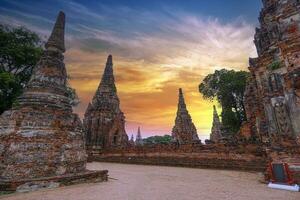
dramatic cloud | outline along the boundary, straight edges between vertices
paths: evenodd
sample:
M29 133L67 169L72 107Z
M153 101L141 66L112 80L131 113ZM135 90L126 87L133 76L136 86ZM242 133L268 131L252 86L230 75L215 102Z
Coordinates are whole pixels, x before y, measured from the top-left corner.
M246 70L248 65L248 58L256 55L253 43L254 25L246 23L241 17L231 22L225 22L213 17L200 17L169 8L164 8L164 12L153 12L142 10L137 10L127 7L116 7L112 10L103 5L99 4L96 10L74 2L62 2L67 14L67 45L68 49L65 55L65 59L68 72L71 77L70 83L77 91L82 102L75 110L82 117L88 103L91 99L99 83L108 54L113 54L115 76L122 109L126 117L128 134L135 133L138 126L142 126L143 135L164 134L170 134L174 122L177 106L178 87L183 88L188 109L197 128L199 135L208 135L210 131L212 118L212 107L213 103L203 100L198 90L198 85L205 76L217 69L226 68L238 70ZM0 15L0 21L9 21L16 25L25 25L42 34L49 34L50 28L48 21L41 19L48 25L48 29L40 29L28 19L34 18L33 14L26 16L20 12L10 11L11 15ZM17 16L25 16L21 19L15 18Z

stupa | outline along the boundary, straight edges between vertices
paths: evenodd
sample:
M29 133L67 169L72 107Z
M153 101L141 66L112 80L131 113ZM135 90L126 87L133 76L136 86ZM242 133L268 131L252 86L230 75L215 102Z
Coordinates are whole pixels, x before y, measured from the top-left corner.
M172 130L172 135L173 141L174 141L180 144L189 143L200 142L199 138L198 137L196 128L186 107L182 90L180 87L179 92L178 108L174 126Z
M4 112L0 118L0 190L30 190L34 188L56 187L56 186L88 181L102 181L107 180L107 170L101 171L90 171L86 170L87 156L85 149L83 126L78 116L73 113L68 91L67 86L67 74L64 62L63 63L65 48L64 41L65 19L65 14L61 11L57 18L54 28L48 41L45 45L45 49L39 61L34 70L29 82L25 88L23 94L19 97L15 106L10 110Z
M213 107L213 121L211 130L210 139L212 141L216 143L220 142L222 138L222 133L221 128L222 130L222 124L220 120L219 116L216 109L215 104Z
M115 147L126 146L129 144L128 137L125 130L125 117L123 113L120 108L120 101L117 95L117 90L115 85L115 81L113 73L113 65L112 56L109 54L106 64L102 78L100 83L91 103L89 104L84 116L84 126L87 132L86 139L87 144L89 148L98 149L103 149Z

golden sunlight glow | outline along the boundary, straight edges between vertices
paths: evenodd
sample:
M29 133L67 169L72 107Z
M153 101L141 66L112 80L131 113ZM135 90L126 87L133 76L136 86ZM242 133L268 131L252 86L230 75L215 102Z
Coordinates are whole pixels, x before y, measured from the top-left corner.
M249 57L256 56L253 40L254 28L250 25L245 23L239 24L234 23L222 24L216 20L210 21L204 21L194 18L183 18L180 23L163 24L171 30L171 34L140 34L134 37L124 38L107 33L108 37L102 32L93 31L93 36L102 40L96 41L92 45L97 45L102 50L96 51L88 50L75 45L70 47L66 52L65 56L68 73L71 77L70 83L77 91L82 103L74 109L82 117L98 86L108 54L113 54L114 72L118 93L121 103L121 108L126 117L126 129L128 135L136 134L137 127L141 126L143 136L170 134L173 127L177 109L178 93L178 88L183 88L185 98L188 110L198 131L200 138L208 137L212 125L213 103L203 99L198 90L198 86L206 75L213 72L217 69L226 68L237 70L247 70ZM105 46L106 43L111 45Z
M121 108L125 114L127 123L126 126L128 135L135 134L137 126L141 126L144 136L155 135L170 134L175 118L177 109L178 91L179 86L183 88L186 103L187 107L200 136L207 138L210 132L212 121L212 107L214 103L203 99L201 95L198 91L198 86L203 78L203 74L207 74L211 70L192 67L170 67L173 66L179 66L183 61L174 59L174 62L179 61L179 63L172 63L168 66L161 67L161 65L135 61L129 62L121 57L113 57L114 67L114 71L118 93L121 103ZM92 59L88 62L84 58L80 63L78 60L67 65L69 73L71 77L70 84L76 89L82 103L74 109L82 118L88 103L92 98L99 84L103 71L106 59L105 55L101 56L90 53L87 56ZM74 57L73 53L77 56L85 57L87 53L70 50L66 56L68 64L68 57ZM79 66L87 69L86 72L78 71ZM196 66L197 61L190 60L189 64Z

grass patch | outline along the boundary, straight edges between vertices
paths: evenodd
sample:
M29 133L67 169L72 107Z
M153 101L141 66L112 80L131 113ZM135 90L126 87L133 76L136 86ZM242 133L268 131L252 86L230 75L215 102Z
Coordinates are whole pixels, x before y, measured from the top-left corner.
M272 62L272 63L268 65L268 69L272 71L278 69L282 67L283 65L281 61L276 61Z

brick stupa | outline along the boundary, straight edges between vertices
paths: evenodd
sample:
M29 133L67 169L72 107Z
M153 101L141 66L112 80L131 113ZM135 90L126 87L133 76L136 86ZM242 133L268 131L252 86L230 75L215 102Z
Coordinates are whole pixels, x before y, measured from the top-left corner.
M135 142L136 145L143 145L144 141L143 143L143 139L141 133L140 127L138 127L138 129Z
M180 144L189 143L200 142L200 141L198 137L196 128L192 121L190 114L188 112L184 99L183 93L181 87L179 90L179 97L177 115L176 114L175 124L172 130L172 137L174 142L176 142Z
M0 178L0 190L21 190L33 188L57 186L92 180L97 181L107 180L107 171L90 171L86 170L87 155L85 150L84 135L82 124L78 116L72 112L71 100L68 96L67 85L67 72L63 61L65 49L64 42L65 14L60 12L50 37L48 41L45 45L45 49L38 63L35 68L28 84L25 88L23 94L18 98L16 106L2 114L0 118L0 151L1 155Z
M113 73L113 64L112 57L110 54L107 59L107 60L102 79L95 94L91 103L89 104L84 116L84 125L87 132L86 138L87 144L89 148L99 149L103 149L115 147L126 146L129 144L127 135L125 129L125 117L123 113L120 108L120 103L119 99L117 95L117 90L115 85L115 81Z
M242 135L248 135L260 142L267 143L281 143L282 140L300 141L300 46L300 2L296 0L287 0L283 1L277 0L263 0L263 7L259 17L260 27L256 29L255 37L254 41L257 49L258 57L250 59L250 64L249 69L251 73L251 78L247 86L244 102L248 121L242 126Z
M222 124L220 120L219 116L216 109L215 104L213 107L213 121L211 130L210 139L212 141L216 143L220 142L222 138L222 133L221 128L222 130Z

